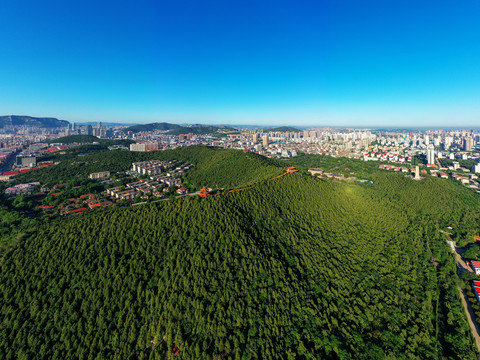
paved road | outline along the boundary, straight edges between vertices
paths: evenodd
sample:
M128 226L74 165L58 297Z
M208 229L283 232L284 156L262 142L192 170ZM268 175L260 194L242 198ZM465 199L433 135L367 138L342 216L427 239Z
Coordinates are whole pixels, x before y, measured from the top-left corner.
M480 352L480 330L478 325L474 319L475 319L473 311L466 297L464 290L463 290L459 287L458 286L458 290L460 294L462 301L464 307L467 315L467 319L469 324L472 331L473 336L474 336L477 348Z
M0 172L2 175L5 171L6 172L10 171L11 168L14 162L15 162L16 156L20 154L21 152L21 150L17 151L16 151L6 163L0 168Z
M465 263L457 247L456 248L457 266L458 274L460 275L464 272L466 271L471 272L473 273L473 269Z
M457 287L466 313L468 322L475 340L477 348L480 352L480 329L478 325L474 319L475 319L474 313L469 303L464 290L459 287ZM460 275L465 271L473 272L473 269L465 263L461 256L457 247L456 246L457 268L459 275Z

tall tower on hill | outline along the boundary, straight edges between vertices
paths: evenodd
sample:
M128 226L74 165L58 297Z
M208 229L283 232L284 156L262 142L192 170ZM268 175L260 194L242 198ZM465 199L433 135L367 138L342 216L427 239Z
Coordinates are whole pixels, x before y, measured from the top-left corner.
M435 165L435 153L434 146L431 144L430 143L427 147L427 165Z

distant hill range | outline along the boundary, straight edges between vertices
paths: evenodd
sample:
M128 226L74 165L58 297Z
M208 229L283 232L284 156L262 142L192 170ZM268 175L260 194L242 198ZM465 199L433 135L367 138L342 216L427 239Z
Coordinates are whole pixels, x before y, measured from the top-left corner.
M141 124L137 125L136 125L125 128L124 131L128 132L128 131L136 133L139 132L144 132L153 131L157 130L164 131L180 128L182 127L180 125L163 122L160 123Z
M233 132L237 131L233 128L224 126L183 126L169 131L168 134L173 135L187 134L190 133L197 135L216 134L220 133Z
M107 127L118 127L122 126L125 127L129 127L134 126L139 124L135 123L127 123L107 122L102 121L101 124L102 126ZM77 122L74 124L83 126L87 125L98 126L99 122L98 121L96 122Z
M7 126L15 126L15 125L19 126L23 125L28 126L33 126L45 128L50 128L67 127L70 123L65 120L60 120L56 118L44 118L27 116L11 115L6 116L0 116L0 128Z
M123 146L127 146L135 141L131 140L123 139L119 140L101 139L97 137L89 135L70 135L63 137L57 138L48 142L51 144L55 143L68 144L87 144L98 143L102 145L108 146L119 145Z
M281 126L283 127L268 128L263 130L270 132L299 132L303 130L301 130L293 127L285 126Z
M196 135L215 134L221 132L236 131L233 128L225 126L206 126L202 125L188 126L181 126L181 125L162 122L163 123L156 123L137 125L128 127L124 129L125 132L130 131L135 133L139 132L160 130L161 131L167 131L167 134L172 135L176 135L192 133Z

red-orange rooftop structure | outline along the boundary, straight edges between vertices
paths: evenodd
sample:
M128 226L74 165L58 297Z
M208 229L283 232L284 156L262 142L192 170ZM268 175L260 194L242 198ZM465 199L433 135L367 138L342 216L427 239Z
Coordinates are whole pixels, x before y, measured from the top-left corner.
M209 190L208 188L204 187L200 190L199 196L202 198L206 198L210 195Z
M287 168L287 173L293 173L299 171L296 169L297 168L292 166Z

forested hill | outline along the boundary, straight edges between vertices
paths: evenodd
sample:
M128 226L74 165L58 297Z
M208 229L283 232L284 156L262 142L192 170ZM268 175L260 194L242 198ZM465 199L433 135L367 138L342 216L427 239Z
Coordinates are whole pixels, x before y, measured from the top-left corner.
M197 135L215 134L220 133L228 132L232 132L237 131L233 128L224 126L185 126L183 127L177 128L169 131L168 134L173 135L187 134L190 133Z
M185 177L188 182L199 189L204 186L218 188L231 188L250 185L277 176L285 171L286 165L280 162L252 153L246 153L236 150L226 150L217 148L201 146L191 146L172 150L147 152L113 151L104 151L98 152L98 148L91 149L92 155L77 157L78 152L88 152L88 148L83 147L70 150L64 155L54 155L48 159L52 161L60 161L60 164L53 166L18 175L15 180L23 182L39 181L43 184L51 185L61 183L71 179L86 179L91 172L106 171L116 172L129 170L133 162L156 159L161 160L179 160L194 164L193 169L189 170Z
M29 116L11 115L6 116L0 116L0 128L9 125L22 125L35 126L45 128L49 128L66 127L71 123L65 120L61 120L54 118L33 117Z
M137 125L131 126L124 129L125 132L129 132L128 131L136 133L138 132L149 131L160 130L165 131L174 129L182 127L178 124L174 124L163 122L160 123L141 124Z
M174 359L441 359L478 359L464 316L455 283L455 258L450 254L437 224L449 220L451 207L449 195L426 190L437 182L415 182L395 174L379 175L374 185L324 181L298 172L257 184L249 190L211 197L204 200L194 197L55 220L42 225L6 253L0 263L0 322L3 326L0 341L0 359ZM461 204L468 217L478 215L478 195L466 191L454 206ZM458 226L473 219L460 218Z
M86 144L97 143L108 146L113 145L122 145L126 146L134 142L133 140L123 139L117 140L105 139L101 139L95 136L87 135L70 135L51 140L49 143L74 144Z
M285 126L281 126L283 127L268 128L263 131L270 132L298 132L302 131L298 129L293 127Z

